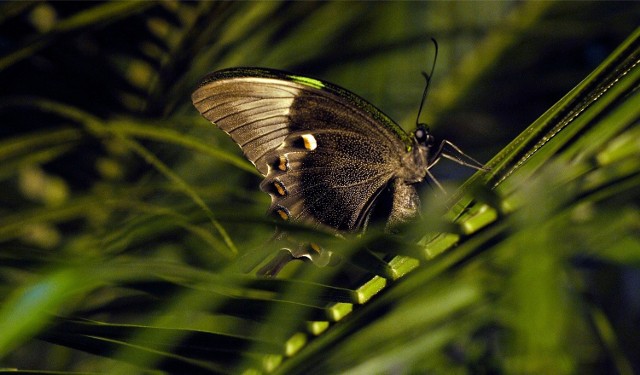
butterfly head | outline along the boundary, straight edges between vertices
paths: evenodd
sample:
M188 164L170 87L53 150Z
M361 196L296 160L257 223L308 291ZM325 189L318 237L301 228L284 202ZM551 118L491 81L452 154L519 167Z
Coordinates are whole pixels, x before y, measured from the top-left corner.
M428 170L439 162L443 157L456 163L476 170L485 171L491 170L470 156L466 154L457 146L451 142L445 139L438 143L433 135L425 124L419 124L413 134L414 138L414 146L412 154L413 167L411 169L415 171L420 171L406 179L407 182L420 182L427 176L437 186L443 191L445 190Z
M428 128L426 124L419 124L414 132L414 137L415 141L419 147L422 147L428 149L432 148L435 144L435 138Z
M434 152L433 150L437 147L435 138L428 128L425 124L418 124L413 133L413 144L412 151L408 154L404 161L403 175L401 177L406 183L417 183L423 181L428 174L428 169L432 161Z

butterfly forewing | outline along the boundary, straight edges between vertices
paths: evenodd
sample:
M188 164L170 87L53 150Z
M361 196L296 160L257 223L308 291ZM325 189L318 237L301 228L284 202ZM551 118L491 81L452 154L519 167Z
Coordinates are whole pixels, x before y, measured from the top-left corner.
M197 89L192 96L193 103L203 116L214 123L230 135L235 142L242 148L246 156L264 176L267 172L267 164L264 158L266 153L278 147L289 133L289 112L298 90L292 82L282 81L280 85L275 84L274 80L255 77L245 77L243 78L230 78L211 81Z
M365 221L375 199L402 166L402 158L410 146L409 137L399 127L373 106L357 96L330 84L315 80L301 81L280 72L261 69L230 69L210 74L192 96L193 104L204 116L230 135L265 178L260 188L272 196L271 210L283 219L300 221L350 231L358 230Z

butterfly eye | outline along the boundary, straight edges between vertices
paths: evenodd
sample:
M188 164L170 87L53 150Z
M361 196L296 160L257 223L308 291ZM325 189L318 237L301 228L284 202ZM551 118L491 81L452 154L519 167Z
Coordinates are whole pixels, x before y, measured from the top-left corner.
M416 141L420 144L422 144L426 146L431 146L434 144L435 140L433 136L427 129L425 126L421 124L415 131L414 134Z
M427 134L426 137L425 144L430 147L434 145L435 143L435 137L431 134Z

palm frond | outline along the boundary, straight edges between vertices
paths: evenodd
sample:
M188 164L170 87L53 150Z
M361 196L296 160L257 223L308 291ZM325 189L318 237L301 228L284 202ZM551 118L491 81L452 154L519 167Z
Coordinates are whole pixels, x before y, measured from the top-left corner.
M522 373L632 373L639 370L637 327L637 279L640 254L638 199L640 192L640 94L640 30L634 30L640 7L631 4L506 2L486 3L235 3L231 2L33 3L8 2L0 5L0 67L2 139L0 146L0 373L278 373L282 374L507 372ZM438 134L457 141L472 155L492 155L489 172L474 175L446 201L426 190L423 219L405 226L402 236L391 236L373 228L358 238L344 240L292 225L286 229L321 243L342 257L340 265L322 268L302 263L289 264L278 279L257 278L242 271L278 251L278 244L269 242L274 225L262 215L269 198L258 191L258 176L233 143L199 117L187 101L193 85L207 71L238 65L265 65L329 79L364 96L407 124L413 123L422 83L417 84L431 35L442 45L427 116ZM449 167L438 174L461 178L461 172Z

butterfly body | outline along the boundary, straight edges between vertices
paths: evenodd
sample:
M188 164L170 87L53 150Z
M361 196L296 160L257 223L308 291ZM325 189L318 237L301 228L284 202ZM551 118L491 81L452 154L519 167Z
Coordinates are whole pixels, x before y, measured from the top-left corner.
M205 77L192 96L193 103L203 116L228 133L265 178L259 187L273 198L270 211L281 219L296 221L346 232L357 232L365 228L376 205L383 195L390 202L387 217L388 227L408 220L418 214L419 200L414 184L423 181L428 174L428 169L440 155L435 148L432 135L423 127L419 127L410 135L375 107L353 93L327 82L268 69L254 68L234 68L214 72Z

